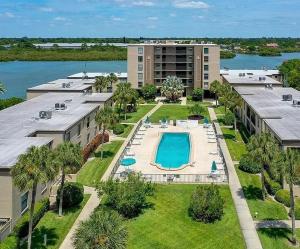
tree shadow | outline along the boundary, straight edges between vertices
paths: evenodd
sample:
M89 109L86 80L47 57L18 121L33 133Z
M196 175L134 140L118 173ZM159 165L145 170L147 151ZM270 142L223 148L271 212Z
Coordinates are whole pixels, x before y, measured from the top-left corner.
M223 137L226 139L229 139L234 140L235 138L235 136L234 135L225 133L224 135L223 133Z
M259 199L262 200L262 193L261 189L257 187L252 185L247 185L249 186L243 186L242 189L244 195L246 199L251 200L255 200Z
M110 151L103 151L103 159L104 159L114 156L114 153ZM101 158L101 151L96 151L98 152L94 152L94 156L98 158Z
M272 239L286 239L290 242L291 242L290 235L291 234L290 229L286 228L260 228L259 231L263 234L267 236Z

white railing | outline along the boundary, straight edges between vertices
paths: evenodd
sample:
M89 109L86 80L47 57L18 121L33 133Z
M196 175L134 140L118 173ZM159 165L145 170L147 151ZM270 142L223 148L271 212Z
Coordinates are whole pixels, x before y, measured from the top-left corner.
M8 219L1 219L0 217L0 241L7 237L10 234L11 230L11 220L7 218Z

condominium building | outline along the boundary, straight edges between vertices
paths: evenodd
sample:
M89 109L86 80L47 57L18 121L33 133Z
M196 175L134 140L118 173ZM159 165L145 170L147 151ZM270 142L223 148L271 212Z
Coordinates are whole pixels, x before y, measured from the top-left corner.
M0 116L1 127L0 132L0 188L1 192L0 197L0 240L6 236L12 229L15 225L18 219L27 211L31 195L29 190L20 191L14 186L10 172L11 168L15 165L19 156L24 153L31 146L39 146L46 145L52 148L65 141L70 141L83 147L89 143L98 132L98 127L94 119L97 111L104 105L112 105L112 93L95 93L91 94L75 93L46 93L1 111ZM37 195L37 199L48 196L51 188L51 183L38 185Z
M215 80L220 80L220 49L218 45L212 44L179 44L172 42L164 42L166 43L128 44L128 82L131 82L134 88L141 88L145 83L153 84L159 88L167 77L168 76L176 76L182 80L186 90L186 94L190 94L194 88L198 88L209 89L209 84Z

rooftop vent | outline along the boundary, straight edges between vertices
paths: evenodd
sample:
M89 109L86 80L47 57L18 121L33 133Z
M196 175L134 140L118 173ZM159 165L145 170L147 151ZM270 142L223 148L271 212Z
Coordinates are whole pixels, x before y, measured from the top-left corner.
M283 95L282 96L282 100L285 101L292 101L292 95L290 94L285 94Z
M259 79L259 81L265 81L266 79L266 77L262 76L260 76Z
M244 73L239 73L239 77L245 77L247 75Z
M268 89L272 90L273 88L272 84L265 84L265 88Z
M65 103L56 103L55 106L55 110L65 110L67 107Z
M293 100L293 106L300 107L300 100Z
M62 83L62 88L70 88L71 86L71 84L69 83Z
M39 118L42 119L51 119L52 115L52 111L40 111L39 114Z

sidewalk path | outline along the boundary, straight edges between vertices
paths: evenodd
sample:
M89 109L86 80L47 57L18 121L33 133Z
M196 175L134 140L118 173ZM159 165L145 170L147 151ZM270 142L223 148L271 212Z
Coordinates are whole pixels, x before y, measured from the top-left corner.
M220 138L220 146L223 153L224 157L227 167L229 178L229 185L234 202L235 206L238 216L242 232L246 243L247 249L262 249L262 246L256 230L256 228L249 209L241 186L230 154L225 141L223 137L222 131L218 123L215 123L217 134ZM209 107L208 110L212 121L217 120L217 118L213 108Z
M87 194L91 194L91 195L88 201L77 218L64 240L60 246L59 249L70 249L74 248L72 244L72 238L81 221L83 221L87 220L96 207L99 205L100 201L96 192L95 188L84 186L84 193Z

